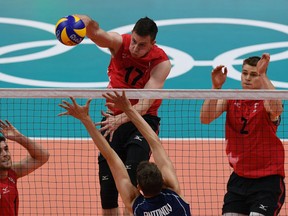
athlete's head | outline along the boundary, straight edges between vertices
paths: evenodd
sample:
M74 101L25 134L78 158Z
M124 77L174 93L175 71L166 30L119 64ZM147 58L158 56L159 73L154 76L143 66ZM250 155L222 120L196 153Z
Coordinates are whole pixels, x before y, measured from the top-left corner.
M247 58L243 61L241 78L242 88L245 89L260 89L261 87L261 80L257 71L257 67L256 67L258 62L261 58L257 56L253 56L248 58Z
M157 195L161 192L163 185L163 178L161 173L156 164L147 161L143 161L138 165L137 169L137 173L136 176L139 189L143 192L144 196L148 197L152 197Z
M158 28L155 22L151 19L147 17L146 17L139 19L136 23L132 31L131 37L131 41L130 45L129 50L134 58L140 58L144 56L149 52L152 47L156 42L156 36L158 32Z
M8 148L5 137L4 137L0 135L0 171L6 171L10 169L12 165L11 155ZM0 175L1 177L1 172Z

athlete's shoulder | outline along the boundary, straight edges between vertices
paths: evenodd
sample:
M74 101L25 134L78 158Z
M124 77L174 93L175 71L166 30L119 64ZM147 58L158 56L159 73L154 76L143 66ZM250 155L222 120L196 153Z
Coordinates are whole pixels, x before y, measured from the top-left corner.
M122 35L123 44L130 44L131 38L131 34L122 34L121 37Z

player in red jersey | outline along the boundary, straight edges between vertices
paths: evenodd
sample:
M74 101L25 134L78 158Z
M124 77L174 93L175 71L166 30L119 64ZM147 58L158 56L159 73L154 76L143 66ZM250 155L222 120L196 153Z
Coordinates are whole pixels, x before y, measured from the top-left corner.
M125 206L134 216L162 215L173 216L190 216L191 214L189 205L185 200L181 191L174 167L170 159L165 151L157 134L152 130L150 126L133 107L125 95L125 91L121 95L116 92L113 94L108 93L103 95L109 101L106 105L113 108L117 107L124 111L131 120L147 140L151 148L152 153L154 157L155 163L147 161L142 161L137 168L136 177L137 175L137 186L133 185L128 174L126 167L116 152L110 146L107 141L95 127L93 122L89 114L89 107L91 100L90 98L84 106L79 106L74 98L71 98L72 103L64 101L59 106L67 110L58 116L69 115L80 120L87 130L96 146L106 159L114 177L118 189Z
M9 121L5 121L0 120L0 132L5 136L0 136L0 215L18 216L18 210L19 202L17 186L17 179L27 175L35 170L40 167L47 162L49 158L49 154L47 150L19 132ZM6 142L6 138L10 140L18 143L28 151L29 156L18 162L12 163L11 154L10 154L8 146Z
M85 24L87 32L87 37L91 39L96 45L109 49L111 54L111 60L108 69L109 84L107 88L136 89L162 89L171 69L171 64L169 59L165 52L156 45L156 37L158 30L156 23L148 17L141 18L136 23L131 34L125 34L121 35L115 32L107 32L100 28L98 22L85 15L76 15L82 19ZM150 156L150 148L146 140L125 114L121 111L117 109L110 109L105 113L103 112L104 119L95 125L102 125L101 131L107 139L112 147L124 162L126 166L132 182L136 187L136 168L139 163L144 160L148 160ZM112 215L114 216L119 214L118 205L118 192L116 188L115 183L106 160L101 154L98 159L99 163L99 174L101 190L101 202L104 215ZM132 105L144 118L152 128L157 133L160 119L156 115L162 100L154 100L142 99L140 100L131 100Z
M227 185L227 192L224 198L224 203L222 211L224 216L242 216L246 215L255 216L272 216L278 214L284 202L285 197L284 170L284 148L282 143L276 134L277 128L280 123L280 116L283 110L282 101L280 100L205 100L201 110L201 123L208 124L218 117L226 110L226 152L230 164L234 171L231 175ZM244 60L242 67L241 83L243 89L275 89L273 85L267 76L267 69L270 59L270 54L264 53L261 58L256 56L251 57ZM226 79L228 71L226 67L219 65L212 72L212 89L221 89Z

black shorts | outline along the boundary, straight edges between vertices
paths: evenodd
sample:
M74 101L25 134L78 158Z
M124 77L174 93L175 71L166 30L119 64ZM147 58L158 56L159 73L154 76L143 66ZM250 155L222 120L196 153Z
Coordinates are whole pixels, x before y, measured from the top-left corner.
M119 156L125 165L129 175L132 183L136 186L137 185L136 176L136 171L138 164L142 161L150 159L151 151L148 143L147 142L132 122L127 122L120 126L114 133L113 137L112 142L109 142L109 137L106 137L110 145L115 151ZM99 170L99 174L101 202L103 209L109 209L118 207L118 192L113 178L108 165L104 157L100 153L98 158ZM160 118L156 116L148 115L144 115L143 117L146 121L156 133L158 133ZM104 131L101 133L105 133Z
M252 212L260 213L266 216L273 216L278 214L284 202L285 198L285 185L283 177L276 175L268 176L260 178L255 179L240 177L234 171L231 175L227 184L227 192L224 198L224 203L222 211L222 214L227 213L236 213L248 215Z

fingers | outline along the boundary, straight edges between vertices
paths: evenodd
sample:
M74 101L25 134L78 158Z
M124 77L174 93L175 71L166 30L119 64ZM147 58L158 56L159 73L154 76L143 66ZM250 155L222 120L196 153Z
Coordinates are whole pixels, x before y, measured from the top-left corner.
M262 56L262 58L270 59L270 54L268 53L264 53Z
M115 96L108 92L109 93L102 94L102 96L108 100L112 100L116 97Z
M5 122L1 120L0 121L0 127L4 129L5 128L12 127L12 124L7 120L5 120Z
M0 121L0 127L2 127L4 125L5 126L4 122L1 120Z
M228 70L227 67L224 67L224 72L223 70L225 76L226 75L227 75Z
M57 105L60 106L60 107L65 109L68 110L69 108L70 106L71 108L71 104L68 102L64 100L63 99L62 104Z
M78 104L77 105L76 101L74 97L70 97L71 100L74 106L77 106ZM67 105L70 106L72 105L67 102Z
M12 124L7 120L5 120L6 124L10 127L12 127Z
M69 115L68 112L61 112L63 113L59 113L57 116Z
M102 122L97 122L93 124L96 126L101 126L102 124Z
M114 132L114 130L107 129L103 135L105 138L109 136L109 142L111 142L113 138ZM99 131L101 131L100 129Z
M114 132L113 130L110 134L109 140L111 143L113 138Z
M222 71L223 68L227 68L223 65L219 65L215 67L212 71L212 72L215 71Z
M121 97L119 93L115 91L114 90L114 94L118 97ZM122 95L125 94L125 91L122 91Z
M110 130L108 130L110 129L106 130L103 136L106 137L110 134Z
M122 92L122 97L125 97L126 99L126 94L124 90Z
M66 111L67 109L67 111L60 113L56 116L59 116L68 115L69 107L70 104L68 102L64 101L62 102L67 105L59 104L58 105L58 106L65 109Z
M86 102L86 105L84 106L89 107L92 100L90 97Z
M106 118L112 115L108 113L107 113L102 110L101 111L102 116L106 117Z
M107 92L109 93L102 94L102 96L108 100L113 101L117 100L119 98L123 97L123 96L126 97L125 95L125 91L122 91L122 96L116 91L112 91L114 92L114 94Z

